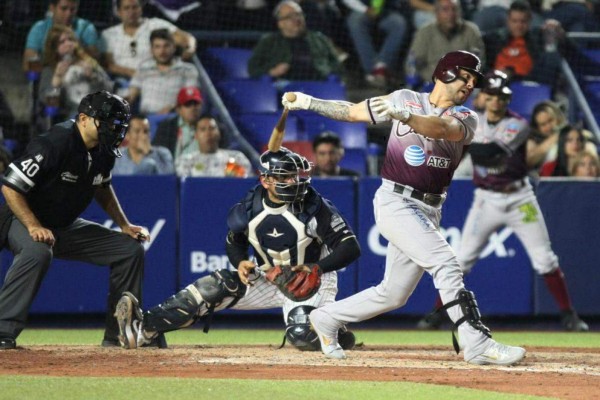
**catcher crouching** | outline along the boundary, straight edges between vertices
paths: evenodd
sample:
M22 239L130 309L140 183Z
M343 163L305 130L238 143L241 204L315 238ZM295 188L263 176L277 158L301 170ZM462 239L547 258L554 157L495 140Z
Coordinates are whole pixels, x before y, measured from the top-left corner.
M164 333L188 327L203 317L206 333L213 313L228 308L246 310L281 308L286 326L285 339L301 350L320 350L319 338L312 328L308 316L311 311L334 301L337 293L337 270L348 266L360 256L360 247L351 228L333 204L319 194L310 184L311 165L305 157L281 147L262 154L260 183L250 190L242 200L231 208L227 221L229 230L226 240L226 249L229 260L238 271L219 270L197 280L162 303L144 312L139 307L137 299L129 293L124 293L118 304L116 314L120 331L119 339L122 347L130 349L144 345ZM339 331L342 348L349 349L354 346L354 335L344 327ZM252 247L256 261L251 260L249 247Z

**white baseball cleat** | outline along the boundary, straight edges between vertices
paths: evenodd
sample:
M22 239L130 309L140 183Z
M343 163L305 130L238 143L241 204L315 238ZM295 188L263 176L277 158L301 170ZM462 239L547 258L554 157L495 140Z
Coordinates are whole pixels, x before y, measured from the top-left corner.
M136 320L134 315L136 312L135 308L137 307L137 299L130 292L124 292L117 304L114 316L116 317L119 329L119 334L118 338L121 346L126 349L133 349L137 348L137 341L139 320Z
M342 348L338 342L337 335L337 328L331 333L326 330L325 325L325 320L328 316L317 308L310 313L309 318L313 328L317 334L320 341L322 351L326 357L336 359L345 359L346 356Z
M481 354L467 361L470 363L478 365L507 365L505 366L513 365L521 361L525 357L526 351L524 348L514 346L510 346L502 344L490 339L492 342L491 346Z

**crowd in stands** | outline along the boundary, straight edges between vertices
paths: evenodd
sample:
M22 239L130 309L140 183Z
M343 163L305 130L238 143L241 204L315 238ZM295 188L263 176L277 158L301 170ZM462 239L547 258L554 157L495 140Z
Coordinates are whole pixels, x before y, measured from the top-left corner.
M114 0L114 22L100 29L91 21L78 16L79 9L89 5L78 0L50 0L46 16L33 24L27 35L22 66L27 71L43 66L37 88L39 128L75 115L80 100L88 93L104 89L119 93L131 103L136 114L132 120L123 153L115 168L115 174L176 174L180 176L253 176L257 171L242 152L226 148L221 132L220 114L203 96L194 59L208 45L197 41L192 31L221 30L257 30L265 33L253 44L247 67L249 79L266 79L281 89L281 82L300 81L325 81L334 77L357 87L387 89L427 87L440 55L459 49L478 54L486 70L496 69L506 72L513 81L528 80L550 85L555 94L561 90L560 61L568 45L567 32L578 31L595 32L599 27L594 3L586 0L532 2L528 0L482 0L474 3L455 0L287 0L283 1L265 0L215 2L143 0ZM548 98L533 109L530 123L531 134L527 144L527 162L536 176L598 176L597 138L578 121L567 121L563 113L565 105ZM336 132L310 133L316 176L361 175L338 165L344 156L344 144ZM470 107L480 110L485 99L475 92ZM155 132L150 119L159 114L165 115ZM358 71L358 82L348 82L348 70ZM400 81L393 80L395 74L400 75ZM260 152L265 143L255 149Z

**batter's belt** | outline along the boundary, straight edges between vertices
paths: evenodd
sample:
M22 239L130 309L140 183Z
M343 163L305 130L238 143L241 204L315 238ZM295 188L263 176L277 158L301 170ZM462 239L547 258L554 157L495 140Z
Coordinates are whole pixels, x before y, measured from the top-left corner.
M428 205L434 207L439 207L445 200L446 196L437 194L425 193L413 188L398 183L394 183L393 191L402 195L410 197L423 202Z

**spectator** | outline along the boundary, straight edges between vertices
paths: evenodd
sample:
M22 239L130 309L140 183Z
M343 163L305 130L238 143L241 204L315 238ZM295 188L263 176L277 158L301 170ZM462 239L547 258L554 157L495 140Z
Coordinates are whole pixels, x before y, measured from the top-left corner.
M597 20L594 14L594 8L599 6L595 0L541 0L543 16L547 19L554 19L560 22L564 29L569 32L597 32L600 28Z
M365 74L365 78L368 83L379 88L386 88L391 71L395 69L400 52L406 38L407 26L407 21L402 12L402 8L394 1L380 2L384 5L380 7L367 6L367 0L342 0L342 2L350 11L346 21L351 38L359 57L362 68ZM370 32L374 29L384 34L383 43L377 52L375 48L375 39Z
M151 32L150 38L152 58L141 63L131 81L128 99L132 104L141 96L139 109L142 113L151 114L163 114L171 112L176 105L177 95L180 89L187 86L196 86L198 82L198 72L192 64L184 62L175 55L175 43L172 34L166 29L159 29Z
M44 51L43 63L44 67L42 71L39 90L44 104L48 107L58 107L56 115L62 119L76 115L81 100L88 94L103 90L112 90L113 84L109 77L96 60L81 47L72 29L67 26L54 24L48 33Z
M308 30L317 31L323 33L333 41L339 61L343 62L347 59L349 55L346 51L352 49L352 45L345 25L344 17L335 0L302 0L297 2L302 6Z
M567 123L564 115L556 103L549 101L544 101L537 104L533 110L530 123L531 132L527 142L527 163L529 168L537 170L544 162L553 160L556 156L556 147L558 140L558 134L561 128Z
M466 50L479 55L483 64L485 57L481 57L484 47L480 31L473 22L462 20L460 3L456 0L436 0L435 7L436 21L424 26L416 32L409 51L415 62L417 71L424 83L430 81L441 54L445 54L451 51L460 50Z
M196 125L200 117L203 103L202 95L196 86L182 88L179 92L177 98L176 116L163 120L158 126L156 134L153 143L156 146L163 146L169 149L174 159L177 159L183 155L197 150L197 146L195 140Z
M174 173L174 165L172 156L167 148L160 146L152 146L150 142L150 127L149 122L146 116L140 114L131 117L127 136L128 140L127 146L124 150L122 157L116 159L115 165L113 169L113 175L165 175Z
M588 151L584 150L577 155L574 160L572 166L570 170L570 176L577 177L600 178L600 162L598 156Z
M239 151L222 149L219 148L219 142L221 138L221 134L219 128L215 119L210 116L202 116L198 122L197 125L195 138L198 146L195 151L181 156L175 159L177 175L181 177L223 177L227 176L240 177L245 177L252 175L251 170L251 164L245 155Z
M557 81L560 68L560 53L556 51L564 33L557 20L545 20L543 27L531 27L532 12L529 3L524 0L516 0L511 5L509 9L505 27L486 33L484 39L488 69L497 69L505 72L513 79L526 79L552 85ZM552 42L546 43L545 32L555 37Z
M478 2L471 19L478 27L482 33L499 29L505 26L508 12L511 2L511 0L482 0Z
M412 15L413 26L415 30L419 29L424 26L430 23L435 22L436 17L435 14L435 9L434 0L409 0L410 8L411 6L413 17Z
M328 131L324 131L313 140L313 151L315 158L315 170L313 176L320 177L326 177L345 176L358 177L361 175L358 172L340 167L339 164L344 155L344 149L340 139L334 132Z
M251 77L255 78L266 74L276 79L297 80L322 80L333 74L338 74L340 66L331 40L321 33L307 30L302 8L294 1L284 0L276 7L273 14L277 21L279 32L269 33L262 37L254 48L253 53L248 62L248 71Z
M79 0L50 0L48 9L51 15L42 20L36 22L31 28L27 36L25 48L23 56L23 69L26 71L30 69L29 64L30 60L38 59L42 58L48 33L53 25L58 24L71 27L76 36L88 53L94 57L98 56L97 44L98 40L98 34L93 24L90 21L76 17L79 6Z
M585 147L585 138L581 130L569 125L565 125L560 131L558 137L557 152L557 156L555 160L544 163L541 168L540 172L540 176L558 176L562 177L569 176L569 172L572 168L575 158Z
M182 49L182 58L186 60L191 58L196 52L196 40L192 35L177 28L174 24L159 18L143 18L141 0L117 0L116 3L118 16L122 22L103 31L101 38L101 49L108 72L114 75L128 79L132 78L141 62L152 57L150 45L150 36L153 31L159 29L166 29L171 33L176 46Z

